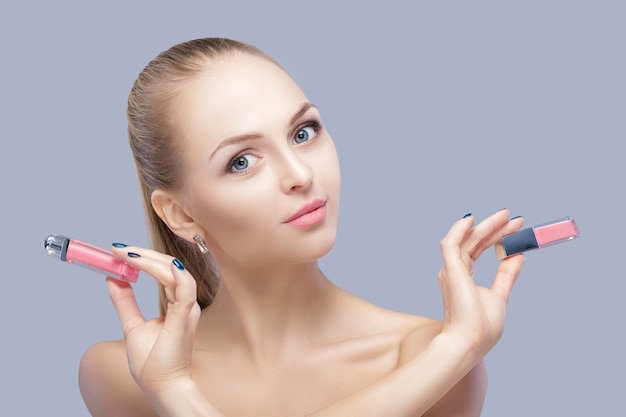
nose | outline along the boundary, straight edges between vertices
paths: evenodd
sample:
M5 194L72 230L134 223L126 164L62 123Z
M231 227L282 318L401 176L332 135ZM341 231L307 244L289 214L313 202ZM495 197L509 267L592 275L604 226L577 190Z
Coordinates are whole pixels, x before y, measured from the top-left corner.
M279 162L279 170L280 186L283 192L287 193L299 190L306 189L311 186L313 179L313 171L310 166L302 156L297 154L292 148L282 153Z

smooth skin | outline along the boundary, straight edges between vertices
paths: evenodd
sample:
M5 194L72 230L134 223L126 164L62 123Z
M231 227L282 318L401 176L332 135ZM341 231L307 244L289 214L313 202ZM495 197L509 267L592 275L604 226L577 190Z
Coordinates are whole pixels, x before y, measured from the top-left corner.
M486 374L482 358L498 342L503 330L507 302L524 260L521 255L502 260L490 289L474 284L473 263L500 238L521 228L523 219L510 220L506 208L475 225L473 215L458 220L441 242L444 265L438 276L444 303L444 317L442 322L382 309L339 289L321 273L316 261L331 249L336 237L339 189L339 172L334 143L321 124L319 113L292 79L282 70L263 58L240 55L220 62L206 76L196 81L180 101L178 118L184 131L186 186L179 192L157 190L152 197L153 207L173 232L190 241L197 232L203 236L220 271L220 285L213 304L201 311L196 301L196 283L189 273L170 256L139 247L113 248L114 254L155 278L166 289L167 316L148 320L142 316L130 284L108 278L108 289L121 323L125 339L96 344L85 353L80 365L80 388L92 416L184 416L239 417L362 416L480 416L486 390ZM303 228L284 223L296 209L317 198L326 201L326 216L320 224Z

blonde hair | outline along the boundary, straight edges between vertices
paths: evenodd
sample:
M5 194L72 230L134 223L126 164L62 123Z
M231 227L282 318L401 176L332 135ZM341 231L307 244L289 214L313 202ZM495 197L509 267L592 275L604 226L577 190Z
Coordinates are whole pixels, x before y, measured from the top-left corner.
M206 38L193 40L176 45L158 55L140 73L129 94L127 111L129 140L135 163L153 248L158 251L175 257L182 261L186 268L194 277L197 283L197 298L201 309L210 305L216 292L218 283L218 274L210 256L202 254L195 245L174 234L155 212L151 203L151 195L156 189L179 190L184 185L183 174L181 167L181 150L176 146L180 140L171 109L189 83L205 71L208 65L228 55L243 53L262 57L274 61L254 46L225 38ZM165 314L166 306L163 287L161 285L159 293L159 304L161 315Z

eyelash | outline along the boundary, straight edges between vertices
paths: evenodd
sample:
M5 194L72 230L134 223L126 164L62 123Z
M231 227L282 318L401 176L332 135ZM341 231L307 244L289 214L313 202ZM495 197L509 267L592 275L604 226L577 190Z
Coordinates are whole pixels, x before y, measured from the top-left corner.
M256 158L260 158L248 150L246 150L238 154L233 158L231 160L227 166L225 170L226 174L237 175L242 175L250 171L253 168L247 168L243 170L234 170L233 166L237 160L245 156L253 156Z
M226 173L233 175L242 175L247 173L254 168L249 168L242 170L238 171L233 169L233 166L238 159L244 156L250 155L258 158L260 158L248 150L244 150L231 159L229 163L226 168ZM313 137L301 144L307 143L317 138L322 128L321 123L317 120L310 120L297 127L297 128L292 136L291 140L294 141L295 135L301 130L305 128L311 128L315 131ZM296 145L300 145L300 143L296 143Z
M316 139L322 127L321 123L317 120L313 120L306 122L298 127L295 132L292 136L292 140L298 132L303 129L309 127L314 129L315 135L308 141Z

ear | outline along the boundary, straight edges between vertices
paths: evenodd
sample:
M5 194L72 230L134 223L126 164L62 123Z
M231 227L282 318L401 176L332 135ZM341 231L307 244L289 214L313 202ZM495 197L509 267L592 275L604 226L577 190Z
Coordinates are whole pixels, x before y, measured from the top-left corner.
M197 232L198 228L193 218L188 214L179 198L171 192L158 189L151 194L151 203L153 208L158 215L170 229L170 230L183 239L193 242L193 237Z

